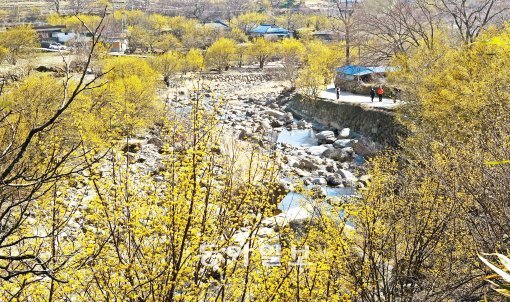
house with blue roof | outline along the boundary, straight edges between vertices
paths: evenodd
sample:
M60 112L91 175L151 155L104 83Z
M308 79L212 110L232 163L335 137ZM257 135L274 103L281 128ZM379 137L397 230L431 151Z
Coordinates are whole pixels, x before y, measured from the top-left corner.
M291 37L291 32L290 34L289 30L283 28L276 25L264 24L260 24L260 25L252 29L249 33L252 38L257 37L263 37L267 39L278 39L287 38Z
M393 71L394 68L386 66L381 66L369 67L357 65L345 65L345 66L337 68L336 67L336 72L337 74L341 74L345 76L349 76L358 77L372 74L381 73L385 73L391 71Z
M386 73L394 70L394 67L382 66L373 66L367 67L369 66L351 65L344 65L346 66L336 68L336 77L345 80L354 80L369 81L376 77L381 76L385 76Z
M395 70L395 67L385 66L372 66L350 65L346 65L341 67L336 68L336 74L334 82L335 87L340 87L341 89L361 94L367 94L371 86L376 86L385 84L386 80L386 74Z

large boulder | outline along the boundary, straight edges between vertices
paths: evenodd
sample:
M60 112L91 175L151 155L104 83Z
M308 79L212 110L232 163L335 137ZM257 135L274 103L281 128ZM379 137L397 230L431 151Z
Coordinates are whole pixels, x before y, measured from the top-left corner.
M344 180L348 181L352 181L356 180L356 178L353 173L347 170L343 169L339 169L337 172Z
M339 148L340 149L348 147L352 147L352 140L350 139L339 139L334 142L333 145L335 148Z
M343 128L340 132L338 137L343 139L348 138L351 136L351 132L350 128Z
M293 123L294 119L294 118L291 112L287 112L287 114L286 112L283 118L283 121L287 124Z
M343 184L343 180L341 175L337 174L331 174L326 177L327 185L332 186L338 186Z
M316 137L317 139L319 144L331 144L335 142L335 135L333 131L323 131L318 133L317 132Z
M303 204L303 205L289 209L286 213L286 216L288 221L293 227L297 227L310 220L315 216L315 210L311 204Z
M325 146L313 146L306 149L306 151L311 155L315 156L319 156L323 154L328 148Z
M328 158L336 161L343 162L349 161L352 157L351 155L350 155L345 151L341 149L339 149L329 148L329 149L325 151L322 153L322 157Z
M280 111L269 109L265 111L266 114L270 116L274 117L278 119L280 119L284 118L285 114L285 113Z
M329 172L335 172L338 168L336 162L331 160L332 161L327 161L326 167L326 171Z
M362 139L355 140L352 145L353 150L358 154L362 155L366 157L370 157L375 155L384 148L381 145L366 138L360 138Z
M354 157L355 153L352 147L344 147L346 148L342 148L341 150L347 153L349 156Z
M318 170L320 167L319 163L315 160L312 158L305 158L307 157L300 159L295 165L295 167L309 171L311 171Z

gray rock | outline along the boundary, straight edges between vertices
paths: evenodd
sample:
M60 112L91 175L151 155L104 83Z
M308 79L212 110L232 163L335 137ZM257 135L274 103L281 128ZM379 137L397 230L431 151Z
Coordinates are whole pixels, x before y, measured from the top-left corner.
M314 159L310 158L303 158L297 163L297 167L308 171L318 170L319 169L319 165Z
M351 159L351 157L348 153L341 149L336 149L332 148L327 150L322 154L322 157L328 158L337 161L341 162L345 162Z
M149 139L147 143L150 144L154 145L159 149L163 148L164 143L163 142L160 138L156 137L153 137Z
M281 179L279 182L279 184L280 190L285 191L290 191L294 189L293 185L289 180Z
M319 185L326 185L327 183L326 179L322 178L323 177L320 177L312 179L312 184Z
M342 184L343 184L343 180L341 176L338 174L331 174L326 177L327 185L332 186L338 186Z
M333 131L323 131L321 132L316 134L316 138L317 138L319 144L330 144L335 142L335 135Z
M266 131L271 129L272 128L270 124L267 120L263 120L262 122L261 120L259 127L258 126L257 131Z
M310 154L314 156L319 156L323 154L328 148L325 146L313 146L306 149L306 151Z
M349 171L344 169L339 169L337 172L342 178L348 181L354 181L356 179L352 172Z
M294 120L294 118L291 112L287 112L284 117L283 119L285 123L289 124L293 122Z
M347 153L348 155L349 153L349 156L353 157L354 155L354 151L352 147L344 147L346 148L342 148L341 150Z
M299 130L300 129L305 129L305 128L307 125L306 121L302 120L301 120L296 123L296 124Z
M338 168L336 164L336 162L332 161L330 162L328 162L326 167L326 171L331 173L335 172Z
M283 112L270 109L268 110L267 110L264 112L268 115L276 118L279 119L283 118L285 116L285 112L284 114Z
M352 135L351 134L350 128L343 128L340 132L339 134L339 138L348 138Z
M311 173L298 168L294 168L294 172L297 176L302 177L308 177L312 174Z
M373 142L366 138L362 138L353 142L352 146L355 152L366 157L370 157L373 156L383 149L383 148L380 144Z
M287 220L292 227L299 227L304 223L308 221L314 217L316 213L315 214L315 210L312 205L308 204L303 204L303 205L289 209L285 214L286 214Z
M318 170L316 171L319 176L323 176L327 174L327 170Z
M340 149L348 147L352 147L352 140L350 139L339 139L334 142L333 145L336 148L340 148Z

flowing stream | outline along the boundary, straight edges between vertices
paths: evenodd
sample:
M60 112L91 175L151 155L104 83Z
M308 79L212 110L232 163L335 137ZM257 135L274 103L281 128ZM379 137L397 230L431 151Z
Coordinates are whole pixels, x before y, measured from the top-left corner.
M311 147L318 146L317 138L315 136L315 131L311 129L297 129L289 130L285 129L280 132L276 141L279 144L287 144L296 147ZM304 206L308 204L315 207L319 206L312 199L294 191L291 191L285 196L277 207L284 212ZM351 187L336 187L322 186L322 187L327 199L329 197L345 197L355 195L355 190ZM362 157L356 160L362 162ZM313 186L309 186L311 189Z

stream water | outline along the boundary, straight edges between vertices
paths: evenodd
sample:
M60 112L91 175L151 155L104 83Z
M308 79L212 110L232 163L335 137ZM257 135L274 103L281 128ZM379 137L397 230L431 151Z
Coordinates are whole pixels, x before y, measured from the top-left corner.
M311 129L306 129L288 130L284 129L279 135L277 139L277 143L285 143L291 145L295 147L303 147L316 146L318 145L317 140L315 137L315 132Z
M315 131L311 129L304 129L288 130L284 129L278 136L277 143L285 143L295 147L309 147L318 146L317 140L315 136ZM314 204L313 200L301 194L292 191L287 194L278 205L278 208L284 212L286 212L292 209L308 204ZM323 186L326 193L326 197L335 197L350 196L356 193L352 187L335 187ZM363 158L359 158L358 161L362 162Z

